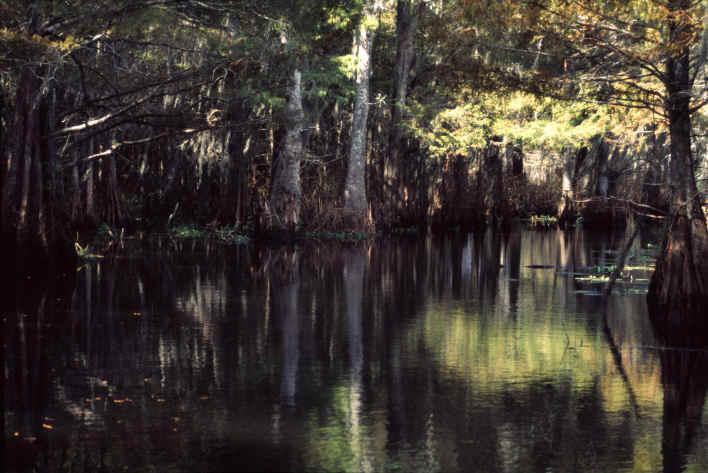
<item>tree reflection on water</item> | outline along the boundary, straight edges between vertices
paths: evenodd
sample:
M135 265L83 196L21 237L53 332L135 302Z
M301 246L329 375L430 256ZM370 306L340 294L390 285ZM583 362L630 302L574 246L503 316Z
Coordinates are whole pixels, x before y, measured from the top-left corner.
M703 408L708 387L706 350L681 348L655 335L642 294L612 295L606 302L577 290L572 273L600 261L620 240L581 232L513 232L499 235L490 231L340 247L225 247L202 241L136 242L130 253L84 264L74 275L58 281L18 281L13 296L2 300L6 471L196 471L574 471L680 471L708 469Z

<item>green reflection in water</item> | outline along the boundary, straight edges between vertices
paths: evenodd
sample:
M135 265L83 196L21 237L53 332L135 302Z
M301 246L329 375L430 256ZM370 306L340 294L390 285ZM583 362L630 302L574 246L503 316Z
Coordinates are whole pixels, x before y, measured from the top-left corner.
M643 296L612 295L604 319L601 299L580 294L572 276L585 266L606 264L613 242L581 232L566 232L439 236L404 242L386 241L349 250L238 248L230 251L179 240L175 249L147 247L146 254L91 262L76 277L74 294L58 307L48 303L57 297L32 285L16 310L28 316L13 316L3 333L8 389L7 437L17 430L23 446L35 437L43 449L33 461L51 471L92 471L104 465L108 471L280 470L285 471L704 471L708 465L703 383L706 357L663 349L654 337ZM52 431L41 427L51 418ZM26 392L45 393L30 399Z

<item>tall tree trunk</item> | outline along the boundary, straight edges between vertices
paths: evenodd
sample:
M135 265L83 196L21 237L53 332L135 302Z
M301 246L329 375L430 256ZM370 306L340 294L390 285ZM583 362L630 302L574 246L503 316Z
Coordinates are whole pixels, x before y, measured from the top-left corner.
M47 118L41 112L44 97L40 89L39 69L27 65L22 72L15 102L14 122L12 126L11 142L6 148L7 153L3 158L5 168L2 174L2 198L0 223L4 237L14 241L18 247L41 248L46 252L48 245L44 192L45 186L43 169L50 164L46 146L42 146L42 120Z
M8 164L7 160L9 151L7 147L7 135L5 126L0 126L0 210L0 231L5 232L5 210L4 206L5 202L5 189L8 182ZM0 124L9 117L5 117L6 109L6 103L5 90L0 87Z
M594 195L604 198L608 196L609 185L608 168L608 146L604 139L600 138L600 139L597 145L597 155L596 174Z
M81 217L80 202L81 204L81 190L79 170L79 160L80 152L76 148L73 152L73 162L71 168L72 193L71 198L71 208L70 213L71 223L74 224L78 222Z
M347 420L350 427L350 436L351 448L353 452L361 451L362 435L363 387L364 365L363 320L362 313L364 281L366 266L366 252L362 249L348 251L345 256L343 276L346 307L350 370L349 406L349 416ZM354 461L360 471L367 471L366 465L363 458L355 456Z
M576 221L578 214L575 202L576 197L577 183L581 168L588 153L587 147L582 147L575 153L568 154L563 168L562 179L562 198L558 208L558 215L559 222L562 227L566 227Z
M375 31L369 29L369 25L375 22L375 9L371 3L365 7L365 18L359 26L355 40L355 55L357 59L356 82L356 93L351 132L351 141L349 161L345 186L344 203L345 209L356 212L358 214L365 215L368 208L365 177L367 123L369 108L369 87L371 71L371 54Z
M391 109L391 127L389 141L388 159L382 161L382 196L386 208L384 218L389 219L393 217L392 212L400 207L401 195L401 188L399 167L404 144L401 124L405 108L411 72L416 54L414 41L417 28L418 9L422 3L414 5L415 1L407 0L398 0L396 21L397 35L397 52L394 73L394 98ZM394 206L394 209L387 208L387 202Z
M687 323L704 322L705 314L698 315L708 300L708 231L696 184L691 146L690 90L689 68L690 63L688 46L666 60L666 89L668 97L667 110L669 118L670 151L669 179L671 194L671 205L667 230L660 255L650 284L648 297L656 316L665 318L671 326ZM671 44L688 44L679 40L687 33L674 22L670 26ZM678 12L687 9L690 4L689 0L672 0L669 9Z
M295 68L289 90L289 96L287 108L287 128L282 146L274 163L269 206L270 210L270 226L269 231L294 231L300 220L301 194L300 164L303 151L303 144L302 135L305 117L302 104L301 81L301 71Z
M91 225L95 225L97 221L95 209L95 183L94 181L95 177L94 158L92 158L87 161L85 173L85 197L86 201L85 212L85 222ZM93 136L89 141L89 150L88 155L92 157L96 152Z
M104 162L104 165L108 167L107 172L108 175L107 180L107 218L108 223L112 225L120 225L123 219L120 198L120 193L118 181L118 177L116 160L114 156L108 156Z
M503 197L503 165L501 155L501 138L497 136L492 137L483 153L480 157L480 164L477 176L478 197L481 201L482 213L481 221L486 218L496 222L503 220L505 216L505 205Z

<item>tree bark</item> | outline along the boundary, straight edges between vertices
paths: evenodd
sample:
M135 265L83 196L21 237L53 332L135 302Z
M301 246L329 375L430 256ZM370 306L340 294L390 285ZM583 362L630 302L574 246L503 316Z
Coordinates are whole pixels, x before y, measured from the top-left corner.
M117 165L115 156L108 156L103 164L108 167L107 172L108 176L107 183L107 220L110 225L120 225L123 219L121 204L120 199L120 194L118 180Z
M85 222L91 225L95 225L97 222L95 208L95 202L94 198L95 192L95 184L94 180L95 176L94 161L93 159L89 159L86 165L85 176ZM95 154L96 150L94 140L92 137L89 142L89 156Z
M369 30L368 25L375 21L375 13L373 5L366 5L365 10L365 18L359 26L355 38L355 55L357 59L356 82L356 93L351 131L350 155L345 186L344 205L345 209L361 214L366 214L368 207L365 179L366 147L367 122L369 109L369 87L371 71L371 58L372 46L375 34L375 30Z
M303 148L302 132L303 132L305 118L302 104L301 81L301 71L295 68L290 86L287 110L287 128L282 146L273 167L272 183L269 206L270 208L269 231L294 231L300 220L301 196L300 162L302 158Z
M401 125L404 114L411 72L416 54L414 41L417 28L418 10L421 4L416 5L410 0L398 0L397 7L396 27L397 31L397 52L394 73L394 87L393 102L391 108L391 127L389 141L388 159L382 160L382 168L381 172L383 185L382 194L383 202L385 207L395 207L386 209L384 219L394 218L393 212L400 207L401 195L400 171L403 142L403 132Z
M563 168L562 181L562 199L559 204L558 219L561 226L566 227L574 222L577 218L578 214L575 202L576 197L577 183L582 165L588 153L587 147L582 147L575 153L569 154Z
M503 166L501 154L501 137L492 137L483 153L481 157L480 168L478 172L478 187L480 192L479 197L482 201L483 215L495 222L501 221L505 216L505 203L503 197Z
M601 137L597 145L597 153L596 174L594 195L604 198L608 196L609 185L608 170L608 152L607 145Z
M708 299L708 230L696 184L691 145L690 83L689 73L690 59L687 45L666 61L666 73L667 111L669 120L670 148L669 181L671 193L671 204L668 224L661 251L649 288L648 299L658 317L665 317L672 327L697 322L704 323L704 305ZM680 44L681 35L685 34L675 21L670 26L671 44ZM670 9L675 12L687 9L690 3L686 0L673 0L670 4Z
M3 157L5 169L2 174L2 190L1 219L2 232L8 243L14 240L14 246L28 248L41 248L45 253L48 245L44 190L44 168L49 165L50 156L47 152L47 147L42 145L42 121L46 119L46 114L41 114L42 104L45 98L40 89L39 71L36 67L26 66L21 73L19 86L16 94L14 120L12 127L11 142L6 148L7 153Z

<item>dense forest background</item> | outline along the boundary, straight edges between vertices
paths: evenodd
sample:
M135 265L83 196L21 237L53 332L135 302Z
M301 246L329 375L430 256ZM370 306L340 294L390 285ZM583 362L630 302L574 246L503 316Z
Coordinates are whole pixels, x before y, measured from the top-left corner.
M32 0L23 2L0 1L0 79L2 232L4 240L48 252L56 244L74 241L77 232L116 231L190 224L221 230L230 235L307 231L390 231L413 226L476 226L536 215L558 216L565 224L621 222L636 215L662 222L669 214L683 241L697 241L682 258L697 262L708 247L700 191L705 180L705 116L701 112L705 95L705 2L688 0L598 1L579 0L509 1L457 0L265 0L259 1L197 0ZM699 289L708 285L705 275L692 275Z

